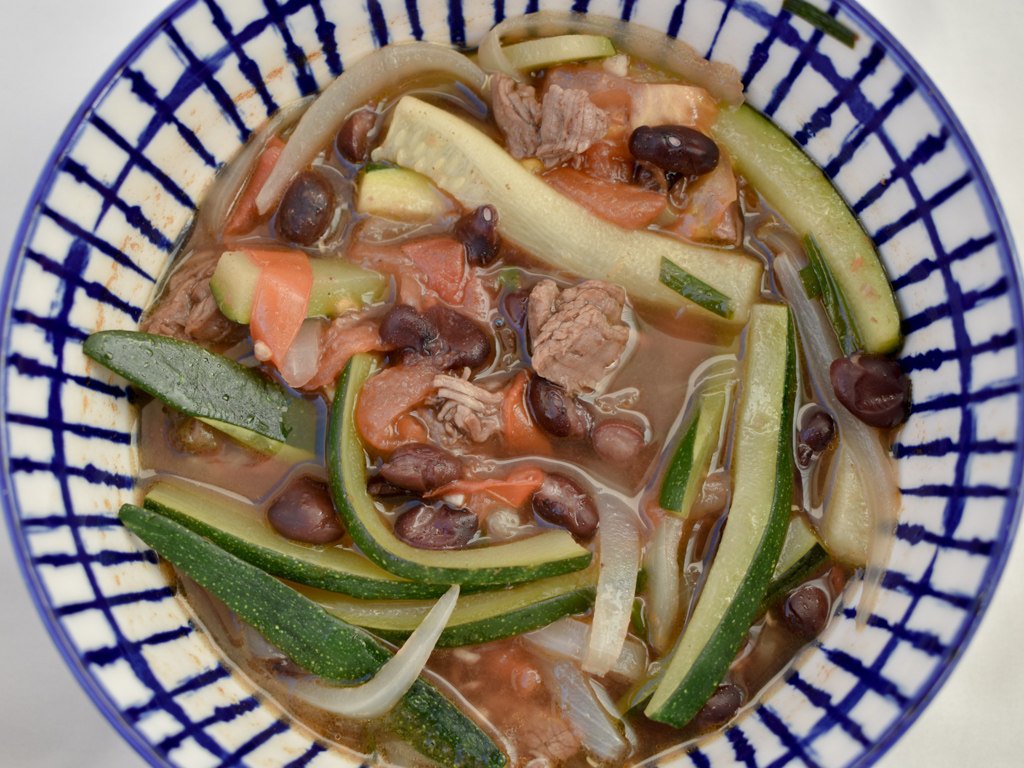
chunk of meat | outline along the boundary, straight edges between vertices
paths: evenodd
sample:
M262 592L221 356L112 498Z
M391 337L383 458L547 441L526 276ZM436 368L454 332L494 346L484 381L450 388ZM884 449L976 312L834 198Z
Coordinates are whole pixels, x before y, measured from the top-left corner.
M535 156L540 143L540 127L542 108L535 95L535 89L531 86L519 83L500 73L494 73L492 80L492 104L496 123L504 136L509 151L517 160Z
M594 389L618 361L629 337L629 328L621 319L626 293L621 287L598 280L590 280L561 292L552 304L549 300L552 281L544 280L533 291L539 293L539 300L535 302L533 292L530 298L530 327L533 344L532 362L535 371L543 377L560 385L572 395Z
M196 254L184 262L170 277L162 298L139 326L142 331L193 342L229 345L242 340L247 334L247 327L229 320L222 314L210 290L210 278L215 270L220 256L219 252L211 251Z
M503 400L503 393L489 391L469 381L467 368L463 378L439 373L434 377L433 384L441 403L436 415L436 427L431 430L438 441L445 445L454 445L467 439L475 443L482 443L499 433L501 426L500 406Z
M586 91L578 89L564 89L554 84L544 96L540 128L540 144L535 155L549 164L557 164L585 151L606 134L610 125L610 120L606 112L594 105Z
M496 121L505 138L510 153L517 158L537 157L551 164L560 163L585 151L606 134L611 120L605 111L594 104L586 91L579 89L566 89L554 84L547 90L541 103L537 102L534 87L519 84L500 74L496 74L492 83L493 107Z

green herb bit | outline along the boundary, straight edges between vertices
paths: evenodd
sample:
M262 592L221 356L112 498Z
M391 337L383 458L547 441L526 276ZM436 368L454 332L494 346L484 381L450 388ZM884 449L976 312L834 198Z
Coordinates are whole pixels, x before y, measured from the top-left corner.
M515 268L505 268L500 271L497 280L498 287L503 288L510 291L514 291L520 288L521 282L520 271Z
M804 239L804 243L810 263L822 292L821 299L827 315L845 355L850 355L863 347L857 328L853 321L853 315L842 293L813 233L809 233Z
M805 0L784 0L783 10L803 19L820 31L838 40L848 47L853 48L858 37L857 33L841 22Z
M660 268L660 282L667 287L705 309L725 319L732 319L733 311L730 298L716 289L682 269L666 258L662 257Z

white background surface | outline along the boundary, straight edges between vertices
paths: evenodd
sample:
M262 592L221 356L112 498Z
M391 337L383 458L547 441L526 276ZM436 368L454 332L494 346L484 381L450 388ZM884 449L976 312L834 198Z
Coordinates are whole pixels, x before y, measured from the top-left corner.
M4 265L29 196L57 140L87 93L116 57L166 5L165 0L4 0L0 17L0 170L0 263ZM1016 0L861 0L863 6L885 25L925 69L961 119L987 167L1018 240L1024 240L1024 108L1021 103L1024 50L1018 39L1024 28L1024 3ZM0 768L142 768L146 764L105 720L73 677L46 632L20 577L5 525L0 529ZM1024 554L1018 545L984 621L951 678L911 729L877 765L881 768L998 768L1024 765L1024 664L1021 660L1021 639L1024 633Z

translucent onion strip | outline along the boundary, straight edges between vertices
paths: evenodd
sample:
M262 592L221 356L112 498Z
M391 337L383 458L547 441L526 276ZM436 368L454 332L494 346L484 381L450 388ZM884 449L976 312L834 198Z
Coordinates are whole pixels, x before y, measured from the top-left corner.
M582 662L587 648L588 634L590 627L584 622L572 617L566 617L545 627L528 633L522 636L526 643L552 659ZM627 682L636 682L646 669L647 655L644 645L634 638L627 636L620 655L610 670L609 674Z
M506 20L492 28L480 42L478 60L482 68L490 72L500 72L521 82L525 77L511 65L501 49L501 41L503 37L546 36L573 33L607 36L611 38L617 50L628 53L678 75L690 83L704 88L717 100L732 106L738 106L744 102L743 86L739 73L733 66L722 62L708 62L687 44L649 28L609 17L591 16L565 11L544 11Z
M290 127L304 112L314 99L308 97L287 105L278 110L272 118L260 127L257 133L247 141L235 158L224 165L215 182L216 187L206 195L204 204L200 209L200 217L209 232L219 234L229 220L229 214L244 190L258 160L271 137Z
M662 654L668 651L674 638L673 633L679 613L681 588L679 564L679 549L685 521L673 515L667 515L661 522L648 548L645 564L648 576L647 591L649 596L648 615L650 630L650 641L655 650Z
M373 719L389 712L409 690L420 674L455 607L460 587L455 584L433 607L420 625L409 637L393 658L384 665L370 681L357 686L331 686L309 679L298 681L293 692L295 697L329 712L353 719Z
M555 664L552 673L557 685L557 698L564 717L583 746L591 755L602 761L616 760L624 756L629 747L608 711L604 708L591 688L591 684L572 662Z
M297 172L305 168L332 139L344 120L350 114L384 91L430 73L440 73L465 84L480 95L486 81L485 73L465 56L450 48L434 43L414 42L389 46L376 50L345 71L329 85L303 115L257 199L257 210L263 215L275 205Z
M282 377L288 385L294 388L299 388L309 382L318 371L320 356L322 348L323 324L319 318L307 318L302 324L283 360L279 370Z
M628 629L634 599L640 552L638 522L635 511L615 496L603 495L598 498L599 526L600 535L599 554L600 571L589 643L583 666L584 671L600 676L607 674L613 667L621 652Z
M895 469L880 440L877 431L857 419L836 399L829 374L830 362L843 356L820 301L807 299L798 273L788 254L778 254L772 264L780 287L794 314L811 376L825 405L835 416L844 452L853 460L865 495L871 524L862 597L857 608L857 620L863 626L879 597L882 582L891 550L901 501Z

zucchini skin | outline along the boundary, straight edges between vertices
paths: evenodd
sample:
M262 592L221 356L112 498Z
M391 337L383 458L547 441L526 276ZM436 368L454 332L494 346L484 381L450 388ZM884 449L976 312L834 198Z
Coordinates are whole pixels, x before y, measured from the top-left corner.
M121 521L150 547L214 595L308 672L332 680L354 684L367 680L391 657L391 653L364 631L335 618L291 588L256 567L238 559L193 532L154 511L125 504L120 511ZM487 735L442 694L420 678L401 701L383 720L384 727L412 744L427 757L452 768L502 768L508 759Z
M375 564L394 575L413 581L435 584L492 585L514 584L581 570L591 563L592 553L574 542L566 530L550 531L510 543L462 550L433 551L414 548L399 539L387 524L381 522L375 505L366 492L365 477L365 455L354 424L355 405L359 390L372 371L373 356L359 353L350 359L339 377L331 413L327 440L326 461L333 500L350 536L362 552ZM507 565L493 564L491 558L507 556L510 551L515 556ZM547 555L534 555L538 549L549 551Z
M788 310L786 372L783 390L783 405L776 454L775 484L769 520L751 562L751 566L731 602L706 643L676 688L656 708L650 703L645 712L649 718L680 728L694 718L721 682L761 605L786 535L793 495L793 435L792 422L797 386L795 324Z
M193 517L186 512L147 497L144 503L145 508L156 512L206 538L233 555L276 577L325 590L364 599L427 599L440 597L448 589L442 585L428 585L398 580L385 573L388 578L374 579L313 563L283 552L275 551L246 540Z
M195 344L164 336L132 331L100 331L89 336L82 347L85 355L120 375L137 387L187 415L203 420L218 428L227 425L255 435L248 441L234 429L228 433L257 448L266 447L272 452L281 447L298 429L298 434L315 434L316 412L311 402L292 397L282 386L261 376L258 372Z

